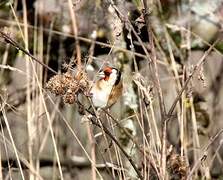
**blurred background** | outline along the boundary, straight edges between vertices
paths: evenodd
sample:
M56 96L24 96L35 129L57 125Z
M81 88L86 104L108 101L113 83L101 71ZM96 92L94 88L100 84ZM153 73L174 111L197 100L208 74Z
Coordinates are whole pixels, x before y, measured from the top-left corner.
M107 64L121 69L124 88L123 95L117 103L110 109L109 115L100 111L101 121L118 141L137 166L144 179L223 179L223 150L222 146L223 112L223 42L222 38L223 6L223 0L81 0L0 0L0 30L17 43L13 45L1 33L0 38L0 167L0 179L73 179L77 180L98 179L137 179L137 173L115 142L110 139L102 129L97 127L90 122L88 113L81 114L80 109L76 103L66 104L62 97L54 95L45 88L47 83L55 74L19 50L18 46L55 71L62 74L68 71L75 75L78 60L90 80L95 81L98 70ZM188 79L193 74L192 78L186 86L169 118L166 131L162 124L174 101ZM80 100L86 109L90 106L86 98L80 95Z

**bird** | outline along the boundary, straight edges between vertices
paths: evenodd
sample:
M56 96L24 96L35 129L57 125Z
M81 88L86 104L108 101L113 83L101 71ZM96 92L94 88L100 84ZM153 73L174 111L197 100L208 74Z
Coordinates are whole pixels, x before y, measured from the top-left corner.
M97 108L109 108L116 103L119 98L122 94L123 89L123 85L121 75L121 71L116 68L110 66L106 66L98 73L99 78L93 85L90 91L92 101L93 105Z

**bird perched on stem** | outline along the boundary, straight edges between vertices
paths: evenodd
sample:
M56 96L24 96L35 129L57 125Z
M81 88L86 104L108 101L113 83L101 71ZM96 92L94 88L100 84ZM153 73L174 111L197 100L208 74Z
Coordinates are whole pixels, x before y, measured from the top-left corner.
M90 91L90 93L92 97L92 101L94 106L100 108L108 108L110 107L117 102L118 98L122 95L123 86L121 76L121 72L117 69L113 67L107 66L105 67L104 67L102 71L99 72L99 80L96 81Z

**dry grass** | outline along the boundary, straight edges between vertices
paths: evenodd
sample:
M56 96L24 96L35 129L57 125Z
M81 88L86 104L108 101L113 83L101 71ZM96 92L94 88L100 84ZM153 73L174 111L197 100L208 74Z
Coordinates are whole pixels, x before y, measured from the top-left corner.
M2 11L0 8L0 36L1 40L0 53L1 60L0 71L0 179L94 179L209 179L222 179L223 173L218 167L222 162L222 144L221 140L223 129L221 119L223 114L222 103L222 52L216 47L223 42L220 35L211 42L201 41L206 45L199 49L200 56L195 58L196 48L192 49L193 39L200 36L193 31L192 21L188 21L185 26L170 24L163 9L168 1L137 1L125 2L118 0L79 2L67 1L64 7L62 4L55 6L52 12L45 13L46 7L39 3L39 10L30 8L27 0L9 2ZM111 64L120 68L123 74L124 90L123 97L111 110L105 109L98 110L93 107L90 99L89 90L97 72L105 64ZM180 3L171 4L170 14L174 8L178 10L175 16L184 19ZM214 53L221 62L218 68L212 60ZM203 86L197 90L198 83ZM132 16L138 16L133 22ZM175 39L180 37L180 43ZM193 18L191 13L188 17Z

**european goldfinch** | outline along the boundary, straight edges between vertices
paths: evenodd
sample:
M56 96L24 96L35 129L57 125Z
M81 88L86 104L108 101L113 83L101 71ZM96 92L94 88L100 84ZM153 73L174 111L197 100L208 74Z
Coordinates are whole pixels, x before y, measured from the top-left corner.
M99 80L96 81L93 85L90 91L92 98L93 105L98 108L108 108L115 104L118 99L122 94L123 86L121 78L121 72L117 69L113 67L105 66L102 71L99 72Z

